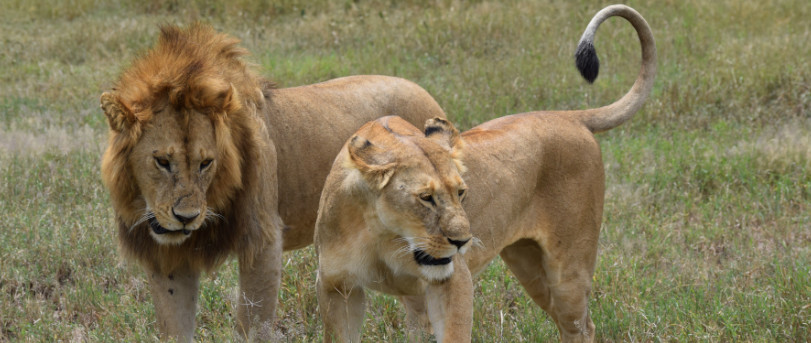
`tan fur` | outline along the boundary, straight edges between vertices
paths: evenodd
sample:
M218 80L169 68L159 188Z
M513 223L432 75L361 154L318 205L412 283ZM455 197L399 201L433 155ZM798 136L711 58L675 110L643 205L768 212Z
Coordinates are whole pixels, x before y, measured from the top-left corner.
M431 139L401 119L392 117L383 118L362 127L338 156L323 191L316 229L316 247L319 257L318 292L327 341L359 341L363 309L364 287L400 296L406 306L410 326L430 324L439 342L470 342L472 322L472 276L477 275L499 254L534 301L546 311L558 326L562 342L593 342L595 327L589 315L587 305L595 266L604 195L604 174L600 149L592 133L609 129L628 119L641 105L647 96L655 74L655 47L647 25L638 13L625 6L612 6L594 16L596 21L618 14L632 22L640 35L643 49L642 71L630 93L612 105L592 110L522 113L492 120L461 134L464 147L459 161L467 168L462 181L455 181L462 171L453 167L454 153L448 147L424 149ZM438 258L452 256L453 270L442 279L424 271L413 253L416 246L403 239L416 234L431 237L429 253ZM441 185L441 204L435 212L419 212L425 205L414 199L413 189L424 187L426 183ZM469 249L454 250L449 243L439 244L444 237L456 239L472 234L476 243ZM463 184L468 188L462 213L458 212L456 200L448 195ZM458 230L451 223L463 222L469 220L469 230ZM392 171L388 181L381 186L381 170ZM391 206L392 199L412 198L412 202L394 202L407 205ZM360 166L353 154L371 163L372 167ZM424 220L453 215L456 221ZM455 137L454 130L444 129L448 137ZM419 226L420 213L427 216L422 218L427 225ZM362 146L360 154L352 152Z
M426 309L439 336L450 342L469 340L472 320L472 282L463 260L450 260L460 251L466 251L471 245L470 226L460 203L467 188L462 178L462 164L456 157L461 145L458 132L449 122L436 118L427 123L426 135L398 117L385 117L365 125L348 141L335 162L322 195L315 237L319 260L317 287L320 307L325 326L325 341L359 341L364 287L402 296L427 294L433 300L426 302ZM420 265L415 262L415 254L425 254L435 259L448 259L440 265Z
M102 175L115 211L122 254L144 265L150 280L159 329L163 338L175 337L182 341L192 340L200 272L213 270L231 255L237 255L240 265L240 289L237 322L240 335L267 339L271 333L280 278L282 249L301 248L311 243L319 195L331 163L344 141L362 124L384 114L398 114L417 124L445 113L421 87L403 79L380 76L348 77L308 86L280 89L258 75L240 58L248 52L238 46L238 40L199 23L184 29L171 26L162 27L159 42L122 74L112 91L102 94L100 101L110 126L108 147L102 159Z

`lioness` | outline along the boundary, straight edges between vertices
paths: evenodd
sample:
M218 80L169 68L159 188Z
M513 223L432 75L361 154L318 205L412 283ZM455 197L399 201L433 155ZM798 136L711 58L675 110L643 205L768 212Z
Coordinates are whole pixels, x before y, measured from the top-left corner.
M592 38L599 24L612 15L624 17L634 25L642 46L642 68L632 90L612 105L589 110L522 113L495 119L461 134L445 119L429 119L423 132L398 117L386 117L364 125L344 146L333 165L322 194L316 226L315 242L319 261L317 291L327 341L359 341L364 308L364 287L400 296L406 307L409 327L423 326L433 330L438 342L466 342L471 340L473 298L472 277L479 273L499 254L532 298L557 324L562 342L594 341L594 327L586 306L594 272L604 196L604 174L601 153L592 133L608 130L626 121L639 109L652 89L656 66L654 41L648 25L636 11L623 5L606 7L594 17L581 39L576 56L579 69L592 81L597 74L597 63Z
M100 101L109 125L109 143L102 160L102 179L109 190L116 217L120 247L125 256L136 260L146 269L156 310L157 322L162 339L193 340L200 273L218 267L230 254L238 256L240 284L237 321L239 334L260 338L270 337L280 281L281 257L284 235L284 249L300 248L311 243L320 193L331 163L345 141L360 125L383 114L397 114L417 124L444 113L431 96L416 84L399 78L380 76L353 76L302 87L278 89L255 73L240 57L248 53L237 45L239 41L199 23L184 29L172 26L162 27L159 42L121 75L112 91L102 93Z

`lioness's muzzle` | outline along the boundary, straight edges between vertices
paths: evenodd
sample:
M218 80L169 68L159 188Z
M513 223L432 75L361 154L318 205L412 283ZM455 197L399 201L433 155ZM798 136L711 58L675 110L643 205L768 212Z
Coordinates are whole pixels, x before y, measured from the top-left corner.
M451 257L440 258L436 258L417 248L414 252L414 257L417 263L421 265L445 265L451 263L452 259Z

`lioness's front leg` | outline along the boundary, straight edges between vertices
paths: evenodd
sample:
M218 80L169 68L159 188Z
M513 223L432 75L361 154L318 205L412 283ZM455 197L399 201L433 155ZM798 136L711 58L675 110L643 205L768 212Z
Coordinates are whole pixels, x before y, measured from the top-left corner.
M277 239L251 258L241 255L239 261L240 292L237 301L237 329L242 336L260 341L272 340L278 291L280 287L281 273L281 240Z
M199 289L199 272L183 267L166 274L151 270L147 270L149 282L155 307L157 323L162 340L173 338L180 342L191 342L194 336L196 308Z
M324 325L324 343L337 342L360 342L361 327L365 310L365 297L363 288L359 287L352 287L334 286L335 284L331 282L326 282L319 277L317 280L317 295L322 321Z
M471 338L473 310L473 286L471 274L463 258L457 255L453 257L454 271L449 279L439 283L429 283L426 289L426 302L428 306L428 314L435 333L437 342L470 342Z

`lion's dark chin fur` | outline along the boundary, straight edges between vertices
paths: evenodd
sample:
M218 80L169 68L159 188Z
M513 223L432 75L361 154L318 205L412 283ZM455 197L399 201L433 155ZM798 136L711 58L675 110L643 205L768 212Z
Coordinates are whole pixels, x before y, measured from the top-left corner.
M182 232L157 235L149 223L145 223L132 229L119 216L119 242L123 253L129 259L133 259L155 271L168 273L180 267L184 266L197 271L209 271L221 264L230 253L244 249L244 242L237 239L246 235L253 236L246 230L239 230L240 226L222 227L221 223L209 223L204 230L197 230L186 236ZM185 238L174 243L164 244L159 242L160 237L168 238L174 235ZM239 234L233 234L235 230Z

